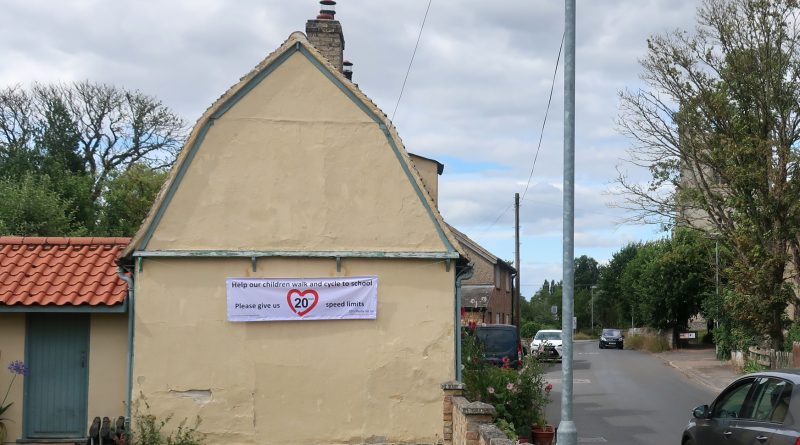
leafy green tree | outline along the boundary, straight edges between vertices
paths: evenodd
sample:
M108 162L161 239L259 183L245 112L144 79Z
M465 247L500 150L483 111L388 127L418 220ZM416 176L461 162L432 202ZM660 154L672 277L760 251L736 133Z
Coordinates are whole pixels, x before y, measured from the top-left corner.
M684 328L690 317L699 313L703 299L714 291L713 264L709 263L709 252L713 250L713 244L694 230L677 230L672 238L659 241L653 245L657 255L649 258L649 263L645 265L638 288L638 297L641 316L648 325L658 328Z
M27 89L17 86L0 89L0 177L19 182L17 189L31 190L31 184L49 187L49 191L58 196L59 205L71 220L70 227L80 227L83 232L94 235L132 235L149 207L164 177L163 171L173 163L185 137L186 124L157 99L139 92L91 82L77 82L70 84L48 85L36 84ZM38 220L32 220L30 224L16 224L5 229L17 231L38 226ZM22 236L35 233L16 232Z
M640 243L631 243L614 253L608 265L602 268L598 281L595 298L595 316L603 326L627 326L630 320L635 303L632 293L626 291L622 284L622 277L630 261L634 259L641 245Z
M70 204L63 201L59 195L52 191L52 185L48 177L30 174L18 179L0 178L0 226L3 234L12 235L45 236L56 236L79 235L84 234L84 228L74 224L69 211Z
M698 11L698 28L695 35L680 31L648 39L648 54L641 63L648 89L623 93L620 127L637 145L630 151L632 163L648 166L653 176L649 184L642 186L620 175L618 183L627 191L625 206L636 211L637 220L691 226L716 235L732 252L729 274L733 292L726 293L725 309L744 330L766 333L776 348L783 345L784 310L793 296L784 284L787 261L800 271L800 179L797 174L800 164L800 70L798 7L797 0L707 0ZM792 274L795 286L800 285L800 274Z
M157 194L167 177L167 173L162 171L154 170L144 164L136 164L126 171L114 174L109 183L103 208L101 225L107 234L113 236L129 236L136 231L146 216Z

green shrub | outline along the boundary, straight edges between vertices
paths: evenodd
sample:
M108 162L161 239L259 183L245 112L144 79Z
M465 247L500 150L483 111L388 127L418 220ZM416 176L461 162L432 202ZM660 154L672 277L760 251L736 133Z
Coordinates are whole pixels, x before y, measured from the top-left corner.
M743 370L744 373L750 373L763 371L768 368L759 363L755 360L748 358L745 362Z
M201 421L199 415L196 419L193 426L186 426L187 419L183 419L179 424L176 430L169 434L166 434L162 431L167 423L172 419L172 414L160 420L153 415L149 413L150 406L142 394L136 402L135 401L133 419L133 429L129 435L127 443L134 445L202 445L203 435L197 431ZM141 409L141 402L146 407L143 413Z
M506 419L502 418L498 418L495 424L506 436L509 439L513 442L517 442L518 438L515 427L513 423L509 423Z
M790 325L786 334L785 339L784 350L788 351L792 351L793 343L796 342L800 342L800 321L795 321Z
M520 331L520 336L524 338L531 338L535 336L536 332L542 329L540 324L536 322L532 321L527 321L521 326Z

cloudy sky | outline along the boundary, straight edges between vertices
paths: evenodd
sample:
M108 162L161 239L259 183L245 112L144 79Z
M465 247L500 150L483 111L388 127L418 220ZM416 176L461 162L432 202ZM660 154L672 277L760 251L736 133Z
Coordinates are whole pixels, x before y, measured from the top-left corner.
M547 279L561 280L563 87L563 56L558 71L553 100L545 130L541 130L564 25L564 2L555 0L433 0L416 57L394 121L408 150L447 165L440 179L440 209L447 220L502 258L514 258L513 194L525 192L540 136L543 142L521 210L523 295L529 296ZM135 89L158 97L192 123L207 106L296 30L304 31L305 21L315 16L319 8L315 0L158 0L116 1L100 0L4 0L4 21L0 31L0 86L38 82L65 82L87 79ZM626 214L609 203L619 199L609 194L618 166L645 180L646 172L633 170L623 162L630 143L618 134L614 123L619 108L618 91L640 86L638 60L646 53L646 37L679 28L693 30L698 0L577 0L576 165L575 256L586 254L602 262L628 242L664 236L655 227L620 224ZM394 109L429 0L339 0L336 11L346 39L345 57L354 63L354 80L389 116Z

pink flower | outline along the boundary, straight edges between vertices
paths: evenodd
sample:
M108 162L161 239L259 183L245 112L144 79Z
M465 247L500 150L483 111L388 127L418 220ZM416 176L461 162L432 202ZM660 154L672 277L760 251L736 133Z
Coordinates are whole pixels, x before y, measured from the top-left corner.
M494 394L495 392L494 388L493 387L489 387L488 386L487 391L490 394Z
M549 383L544 387L545 391L549 393L552 390L553 386L551 383Z
M513 391L514 389L514 385L513 383L509 383L506 385L506 389L510 391Z

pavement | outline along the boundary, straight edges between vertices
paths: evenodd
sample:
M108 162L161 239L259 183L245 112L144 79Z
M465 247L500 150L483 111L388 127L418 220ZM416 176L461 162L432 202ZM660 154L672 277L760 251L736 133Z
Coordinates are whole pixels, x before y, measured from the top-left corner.
M690 379L718 393L741 375L735 371L730 361L721 361L716 358L715 348L704 348L678 349L653 355L680 371Z

